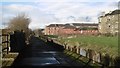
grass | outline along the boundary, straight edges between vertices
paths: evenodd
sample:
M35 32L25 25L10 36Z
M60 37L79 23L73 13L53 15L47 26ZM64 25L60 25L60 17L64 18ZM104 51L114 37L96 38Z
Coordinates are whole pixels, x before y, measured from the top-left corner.
M63 37L65 38L59 40L60 42L65 43L65 42L69 44L67 45L77 45L81 46L85 48L87 48L98 51L98 52L107 53L112 56L114 56L114 57L118 55L118 37L113 37L99 36L79 36L77 37L71 38L69 38L65 37L67 38Z
M47 35L47 37L52 38L58 38L58 36L56 35Z

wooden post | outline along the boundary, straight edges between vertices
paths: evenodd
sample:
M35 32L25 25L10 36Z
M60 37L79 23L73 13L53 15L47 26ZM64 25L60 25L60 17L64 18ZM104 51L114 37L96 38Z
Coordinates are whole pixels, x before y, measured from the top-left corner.
M95 52L96 54L95 61L99 62L100 64L100 60L101 58L100 53Z
M88 55L89 59L92 59L92 50L88 49Z
M75 47L74 45L74 51L76 54L77 49L76 45Z
M9 35L7 35L7 55L9 51L9 49L8 42L9 44L8 37Z
M107 54L105 54L104 59L104 64L107 68L109 66L110 62L110 56Z
M97 61L96 57L97 59L97 55L96 51L93 51L92 54L93 57L92 58L94 64L96 60Z
M64 44L64 49L66 49L66 44Z
M68 50L68 47L67 44L65 49Z
M73 46L70 46L70 51L74 52L73 51Z
M79 54L80 54L80 47L78 45L77 48L76 53Z
M68 45L68 50L71 51L70 45L69 47Z

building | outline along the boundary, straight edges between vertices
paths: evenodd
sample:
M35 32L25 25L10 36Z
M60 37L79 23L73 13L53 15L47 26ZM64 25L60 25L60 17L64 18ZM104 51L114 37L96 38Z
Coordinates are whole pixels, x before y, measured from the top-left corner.
M51 24L45 27L45 35L56 35L60 34L61 30L64 26L63 24Z
M93 23L95 24L91 23L93 24L87 23L73 23L71 24L77 28L81 28L79 29L86 28L96 28L97 29L98 28L98 24Z
M63 29L61 30L61 34L64 35L68 35L75 34L77 28L74 26L69 25L71 24L65 24Z
M46 25L45 31L45 35L67 35L80 34L93 34L98 33L98 24L90 24L86 23L88 24L78 23L70 23L68 24L51 24L47 26Z
M120 10L115 10L111 12L104 15L105 16L100 16L99 19L99 25L98 29L101 34L104 34L109 33L114 35L118 34L118 23L120 23Z

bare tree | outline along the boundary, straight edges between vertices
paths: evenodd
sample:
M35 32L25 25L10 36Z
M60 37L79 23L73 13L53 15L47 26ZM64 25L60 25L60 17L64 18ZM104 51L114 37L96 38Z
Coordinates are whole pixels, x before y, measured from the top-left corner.
M19 14L19 15L11 19L9 22L8 28L13 31L19 30L19 31L23 30L25 32L26 36L29 36L29 28L28 27L31 20L29 20L31 19L27 17L27 14L26 16L23 12L23 14Z
M30 19L28 18L27 17L25 14L19 14L19 15L15 17L9 21L9 27L10 29L15 31L16 30L22 30L26 31L28 28L29 22L30 24Z

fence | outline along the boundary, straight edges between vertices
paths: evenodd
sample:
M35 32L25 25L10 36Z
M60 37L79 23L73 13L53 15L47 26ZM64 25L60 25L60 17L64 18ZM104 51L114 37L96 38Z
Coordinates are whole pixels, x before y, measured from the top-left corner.
M2 60L1 62L2 54L2 40L1 31L0 33L0 68L2 67Z
M102 53L92 50L88 48L89 49L86 49L80 46L70 46L64 43L65 44L60 43L58 40L45 37L46 36L41 37L41 39L43 39L45 41L49 41L53 40L53 42L63 46L65 47L63 48L69 51L73 52L79 55L80 55L80 58L82 56L89 59L88 63L87 64L91 63L90 62L99 64L99 65L103 67L107 67L111 66L117 68L119 68L120 61L120 57L118 57L114 58L108 55L109 54Z
M10 41L9 40L10 36L7 34L3 34L1 35L2 39L2 52L6 52L8 54L9 52L9 47ZM6 51L6 50L7 50L8 51Z
M25 34L23 32L19 31L14 31L14 33L10 34L9 33L7 34L8 33L4 34L1 35L2 39L2 67L7 66L11 66L11 65L14 61L17 56L18 56L19 52L23 51L25 47L26 43L25 45Z
M25 37L24 33L20 32L16 32L13 34L3 34L1 35L2 39L2 52L9 54L7 53L11 52L18 52L24 48L25 46Z
M66 44L62 44L58 41L56 40L54 40L54 42L64 46L65 49L69 51L71 51L79 55L89 59L91 63L92 62L93 63L97 63L104 67L112 66L116 68L118 68L120 63L120 57L113 58L107 54L98 52L90 49L88 49L90 48L86 49L80 46L71 46ZM89 63L89 62L88 61L88 63Z
M116 58L114 59L107 54L102 53L89 49L85 49L79 46L74 46L64 45L64 48L69 51L71 51L82 56L87 58L93 63L97 63L103 66L104 67L113 66L117 68L117 66L120 66L118 65L120 62L120 57L118 58Z

